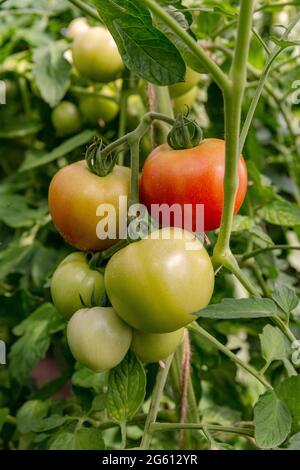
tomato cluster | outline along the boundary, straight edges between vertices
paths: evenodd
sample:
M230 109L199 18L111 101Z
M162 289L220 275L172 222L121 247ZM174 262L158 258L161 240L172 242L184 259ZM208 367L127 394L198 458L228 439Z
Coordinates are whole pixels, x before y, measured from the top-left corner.
M60 263L53 275L51 285L52 299L58 311L68 320L67 338L70 349L76 360L97 372L113 368L122 361L130 347L142 362L156 362L164 359L174 352L182 340L185 327L196 318L195 313L210 303L214 285L214 271L209 255L198 238L191 232L196 230L196 204L203 204L205 212L205 232L220 227L224 199L223 186L225 163L225 141L216 139L206 139L194 148L175 150L165 143L153 150L145 161L140 181L140 198L150 212L152 204L179 205L191 204L192 210L192 226L190 232L170 218L169 224L133 243L129 243L110 257L109 261L102 257L99 268L92 253L100 253L112 247L118 240L120 220L126 219L128 206L120 206L120 198L129 199L131 172L128 167L116 165L103 175L90 166L89 160L76 162L63 168L54 176L49 189L49 208L55 226L65 240L80 251L70 255ZM123 64L110 33L102 27L91 27L81 18L70 24L68 35L74 39L72 52L73 60L78 72L90 80L105 83L118 78L123 69ZM79 128L81 116L90 124L102 120L108 122L116 117L118 110L117 102L105 98L113 98L112 88L106 84L102 89L102 96L87 95L81 97L78 110L73 103L63 101L53 110L52 123L60 134L71 134ZM198 90L199 74L188 68L185 82L169 87L174 109L180 112L194 101ZM105 215L97 211L101 204L114 207L116 215L114 236L99 238L97 227ZM128 101L129 105L127 126L130 130L138 125L144 104L139 95L132 95ZM239 164L239 188L236 199L235 212L239 210L246 193L248 175L242 155ZM101 52L94 46L101 43Z

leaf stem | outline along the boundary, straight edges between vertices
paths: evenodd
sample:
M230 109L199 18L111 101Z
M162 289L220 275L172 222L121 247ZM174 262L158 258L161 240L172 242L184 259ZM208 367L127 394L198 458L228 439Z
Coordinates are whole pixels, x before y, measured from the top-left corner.
M140 449L149 450L150 445L152 436L150 430L151 425L156 421L159 406L164 387L166 382L173 357L173 355L166 360L165 364L165 368L160 368L157 374L156 381L152 395L150 407L148 415L146 421L143 435L140 447Z
M70 4L71 3L82 11L87 15L99 21L100 19L96 9L82 0L69 0Z
M181 429L200 430L206 429L212 432L223 432L228 433L239 434L248 436L253 437L254 431L252 428L227 426L209 424L193 423L153 423L150 428L151 433L159 432L164 431L172 431Z
M260 372L256 371L252 366L248 364L243 361L233 353L232 354L231 350L220 342L197 323L193 322L188 328L197 334L201 337L207 340L212 344L220 351L228 357L233 361L239 366L245 370L257 379L264 387L268 389L272 389L272 386Z
M254 258L263 253L271 251L280 250L300 250L300 246L296 246L284 244L278 245L273 245L262 248L257 249L245 254L241 256L241 261L243 262L249 259Z

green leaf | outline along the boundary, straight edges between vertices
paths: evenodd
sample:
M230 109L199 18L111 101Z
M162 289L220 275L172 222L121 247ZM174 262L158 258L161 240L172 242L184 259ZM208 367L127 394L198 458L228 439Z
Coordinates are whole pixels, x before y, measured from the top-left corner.
M275 225L279 225L285 227L292 227L300 225L300 208L292 204L287 201L281 200L276 200L268 204L267 204L259 210L259 215L265 220L270 223Z
M273 299L282 310L287 314L291 313L298 305L299 303L299 299L294 291L285 285L283 284L279 284L279 282L276 286L272 296Z
M25 403L19 410L16 416L17 426L21 433L25 433L36 430L36 428L46 416L48 412L49 407L49 403L39 400L30 400Z
M128 68L137 74L142 78L152 83L163 86L185 81L185 64L176 48L162 32L155 28L152 24L152 19L149 10L135 1L129 0L94 0L96 6L102 19L110 31L116 42L125 64Z
M64 431L57 434L52 442L50 446L50 450L105 450L105 445L103 440L101 431L97 429L91 428L80 428L74 433Z
M180 53L186 64L196 71L202 73L205 71L199 60L198 56L191 52L189 48L183 40L175 33L168 26L168 25L157 16L154 15L154 24L176 47ZM188 34L189 32L189 23L186 18L184 14L171 5L167 5L165 8L169 15L173 17Z
M275 390L278 396L287 406L290 412L293 419L293 429L297 431L300 430L300 402L299 398L300 394L300 375L297 376L289 377L275 387Z
M75 438L75 450L105 450L105 444L103 440L101 431L97 429L91 428L82 428L76 431Z
M61 426L65 423L67 418L62 416L56 415L51 415L50 417L42 419L40 422L35 425L33 431L38 432L45 432L56 428Z
M292 436L291 439L289 439L288 443L287 450L300 450L300 432Z
M48 207L45 205L37 209L33 209L28 206L24 197L20 195L12 194L5 194L1 196L0 203L0 220L9 226L13 228L30 227L38 221L42 219L48 211Z
M110 371L106 404L109 416L115 421L119 423L123 423L131 419L135 414L142 404L145 396L146 378L145 372L143 366L131 351L129 352L123 361L115 368Z
M276 304L270 299L269 299L251 297L246 299L223 299L220 304L212 304L205 308L193 314L196 315L200 318L223 319L243 319L267 317L271 317L275 315L277 311Z
M49 153L45 155L34 158L25 159L19 170L20 172L30 170L47 164L64 156L65 156L77 148L82 146L89 142L95 134L95 131L91 130L85 130L78 134L68 139Z
M68 88L70 80L71 65L64 57L65 46L58 42L50 42L45 46L38 48L33 51L33 60L34 66L33 71L36 83L41 93L42 98L52 107L59 103L64 96Z
M270 39L278 46L282 49L285 49L292 46L298 46L300 45L300 41L298 40L289 40L281 38L279 38L275 36L271 36L271 38Z
M32 258L34 251L35 245L25 246L19 246L13 243L12 243L5 249L0 251L0 279L4 279L9 274L15 272L24 272L24 267L25 265L28 271L28 264Z
M259 335L261 344L262 351L262 355L268 364L275 360L284 360L288 358L288 352L286 342L284 336L279 329L274 327L270 325L266 325L263 330L261 335Z
M273 390L268 390L267 392L260 396L254 408L255 439L258 446L263 449L270 449L279 446L287 437L291 429L292 418L288 408L284 402L280 400Z
M85 367L78 365L78 370L76 370L72 377L72 385L83 388L93 388L96 393L100 393L107 384L108 373L106 372L100 373L96 373Z
M7 417L9 414L9 409L7 408L1 408L0 411L0 433L2 429Z
M15 118L14 122L9 121L9 129L7 124L4 128L2 127L0 131L0 139L13 139L25 137L30 135L35 134L41 130L43 126L41 122L35 119L26 118L26 122L23 115Z
M75 450L75 436L72 432L63 431L56 435L50 445L49 450Z
M232 231L234 233L243 231L241 232L243 232L246 230L248 230L254 227L255 223L253 219L247 216L237 215L234 218L233 222Z
M9 363L12 376L20 383L24 382L29 373L39 360L44 358L49 348L51 335L64 328L64 322L62 318L57 312L52 304L46 303L40 307L27 318L13 329L14 334L18 336L23 335L12 345L9 357Z

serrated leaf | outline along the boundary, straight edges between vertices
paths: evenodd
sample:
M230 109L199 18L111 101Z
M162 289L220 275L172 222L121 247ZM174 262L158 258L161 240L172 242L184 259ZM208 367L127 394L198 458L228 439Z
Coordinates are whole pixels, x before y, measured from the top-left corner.
M115 421L119 423L125 423L133 417L142 404L145 396L146 378L145 371L141 363L130 350L129 352L123 361L116 367L110 371L106 403L107 411L110 417Z
M282 310L287 314L291 313L298 305L299 303L299 299L295 292L284 284L279 284L279 282L276 286L272 296L273 299Z
M17 426L21 433L26 433L31 431L35 431L36 428L46 416L48 412L49 407L49 403L39 400L30 400L25 403L19 410L16 416Z
M265 220L270 223L275 225L279 225L285 227L292 227L300 225L300 208L292 204L287 201L280 200L276 200L271 203L264 206L258 211L260 216Z
M48 211L47 205L34 209L29 207L24 197L20 195L14 194L5 194L1 196L0 203L0 221L2 221L7 225L13 228L30 227L39 220L43 218Z
M33 61L34 65L33 72L37 85L41 93L42 98L52 107L59 103L64 96L68 88L70 80L71 65L64 57L65 48L60 42L51 42L45 46L38 48L33 51Z
M246 299L223 299L220 304L212 304L205 308L193 314L197 315L200 318L223 319L242 319L270 317L274 316L276 314L277 310L276 304L270 299L250 297Z
M36 168L47 164L70 153L77 148L82 146L89 142L95 134L95 131L91 130L85 130L80 133L66 140L60 145L54 149L50 152L42 156L38 156L37 158L32 158L26 159L19 169L19 172L22 172Z
M266 325L263 330L261 334L259 335L261 344L262 355L268 364L275 360L283 360L288 358L288 353L285 338L280 330L270 325Z
M280 400L273 390L269 390L260 396L254 408L255 439L258 446L263 449L270 449L279 446L287 437L291 429L292 418L288 408L284 402Z
M40 307L21 323L15 327L13 331L15 335L22 337L16 341L11 348L9 356L9 365L12 376L20 383L24 381L32 369L40 359L44 358L50 345L50 339L51 335L64 328L64 322L62 318L57 312L53 305L46 303Z
M149 10L145 7L132 0L120 0L116 2L113 0L93 0L101 17L113 36L116 42L125 64L128 68L146 80L150 82L161 86L168 85L184 81L185 75L185 65L177 49L162 32L155 28L152 24L152 19Z
M297 431L300 430L300 402L299 398L300 394L300 375L290 377L286 379L275 387L275 390L279 398L284 401L288 408L290 412L293 419L293 429Z

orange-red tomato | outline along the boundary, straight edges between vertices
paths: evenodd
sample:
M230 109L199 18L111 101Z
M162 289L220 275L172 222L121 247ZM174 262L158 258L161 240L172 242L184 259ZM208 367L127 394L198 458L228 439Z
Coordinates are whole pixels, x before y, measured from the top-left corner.
M130 189L130 169L116 165L108 176L100 177L92 173L88 168L84 160L67 166L63 168L55 175L50 184L48 202L52 219L57 229L66 241L81 251L100 251L112 245L117 241L117 237L113 237L104 239L100 239L97 234L97 226L99 222L107 217L107 214L100 217L97 213L97 208L102 204L109 204L115 208L116 236L118 236L118 225L119 217L126 220L127 204L119 205L119 197L124 196L129 197Z
M216 230L220 225L224 199L223 183L225 168L225 141L218 139L211 138L202 141L200 145L191 149L181 150L174 150L165 144L158 147L148 156L144 166L141 181L141 199L150 212L152 204L166 204L170 206L176 203L183 209L184 204L192 204L192 229L196 231L196 204L204 204L204 231ZM239 210L247 193L247 171L244 159L241 155L239 162L238 170L239 176L239 186L235 203L235 215ZM171 224L182 226L183 222L178 223L171 218Z

